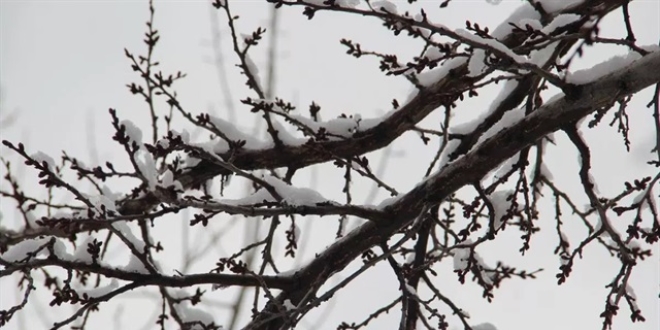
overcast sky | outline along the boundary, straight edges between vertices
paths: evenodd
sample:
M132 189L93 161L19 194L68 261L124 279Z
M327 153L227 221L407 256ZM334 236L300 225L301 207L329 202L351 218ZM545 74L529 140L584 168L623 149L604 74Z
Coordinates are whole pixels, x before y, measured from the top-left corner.
M116 108L121 119L131 119L150 137L147 106L137 97L129 94L125 84L139 81L124 54L124 47L137 54L144 53L143 35L148 14L147 1L0 1L0 119L15 118L1 133L3 139L24 143L29 152L43 151L57 158L63 150L93 166L108 161L128 167L128 160L113 140L108 108ZM358 112L363 118L376 117L390 110L392 98L403 101L413 88L404 78L381 75L377 60L350 58L338 41L346 37L362 44L364 48L397 54L404 60L418 53L420 44L405 37L394 37L376 20L321 12L309 22L299 8L285 8L280 14L276 95L297 105L304 116L311 101L321 105L324 119ZM475 284L459 285L450 264L437 266L439 288L472 315L473 323L491 322L501 330L599 329L607 284L617 272L617 262L595 244L586 250L584 259L578 261L566 285L555 286L558 258L551 253L556 245L552 212L540 224L544 230L532 240L532 250L524 258L516 251L522 244L516 232L505 233L498 241L479 251L492 266L497 260L529 270L545 268L539 279L530 281L511 280L495 293L494 303L486 303ZM189 75L175 87L183 106L193 113L212 112L251 133L257 117L238 101L253 94L246 89L236 67L237 57L232 53L225 17L219 16L220 26L212 27L210 1L156 1L156 27L162 35L155 54L164 71L183 71ZM652 122L646 105L653 92L647 89L631 102L631 118L633 150L627 154L615 127L585 134L592 145L596 165L593 170L602 194L609 197L621 189L623 182L653 172L643 165L653 142ZM334 302L311 313L300 326L334 330L341 321L357 322L398 295L396 278L385 264L366 273L334 298ZM438 1L420 1L412 8L425 7L430 19L453 28L464 28L466 19L494 29L521 1L504 1L495 6L483 0L453 1L447 9L438 9ZM403 193L420 180L438 144L426 148L415 134L405 134L392 145L384 179ZM655 258L634 269L632 284L648 322L631 326L625 309L616 320L617 329L651 330L660 328L658 299L660 264ZM104 308L91 322L135 329L150 325L161 301L129 292ZM660 39L660 2L653 0L632 1L630 10L639 45L657 44ZM308 240L307 249L295 260L282 263L291 267L310 258L334 240L336 221L314 217L299 221ZM576 152L557 134L564 147L549 151L548 167L564 190L581 192L576 182ZM341 171L325 165L303 173L293 183L314 188L328 198L343 202ZM244 34L269 23L270 6L259 0L233 1L233 11L240 16L237 28ZM244 244L242 219L225 217L225 221L239 221L191 271L206 272L217 258L234 252ZM164 265L180 270L182 232L187 220L177 216L173 226L157 226L157 234L166 246ZM32 304L7 329L37 329L68 316L72 310L67 307L42 312ZM460 104L459 122L474 118L487 107L500 87L495 86ZM589 67L612 56L628 52L624 47L598 47L589 49L573 68ZM210 291L205 297L219 304L204 307L216 314L218 324L225 324L228 313L220 304L232 301L235 290ZM620 11L615 11L601 24L603 37L625 37ZM15 303L15 279L1 279L1 310ZM211 30L219 27L225 68L213 64ZM268 39L251 54L265 84ZM363 203L373 185L359 177L353 187L356 203ZM3 213L2 226L16 226L12 203L2 200L0 209ZM397 311L375 320L373 329L389 329L399 316ZM36 191L34 170L18 172L28 191ZM587 234L579 225L568 223L574 245ZM217 76L226 75L231 91L230 108ZM17 166L22 163L3 146L0 152ZM425 120L425 127L437 128L438 115ZM237 180L230 191L235 194L246 194ZM371 164L377 164L382 151L370 156ZM377 204L388 196L382 191L372 203ZM209 240L191 232L189 240ZM114 186L113 190L127 192L131 187ZM405 9L407 1L392 1ZM157 110L164 115L169 109L164 105ZM116 252L119 264L125 255ZM47 306L48 294L44 299L39 305ZM249 311L241 316L245 322L249 317ZM198 141L208 137L196 134Z

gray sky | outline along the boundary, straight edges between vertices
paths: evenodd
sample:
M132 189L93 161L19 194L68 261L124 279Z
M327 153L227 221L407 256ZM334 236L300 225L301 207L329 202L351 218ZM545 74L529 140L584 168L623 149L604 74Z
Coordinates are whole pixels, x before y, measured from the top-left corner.
M57 158L62 149L92 165L109 160L128 169L128 160L113 140L108 108L117 108L120 118L133 120L150 137L147 106L137 97L130 94L125 85L140 78L132 72L123 48L140 55L145 49L142 39L148 14L146 1L0 1L0 85L2 92L0 118L18 113L17 122L2 131L2 139L24 142L30 152L43 151ZM390 110L392 97L402 102L413 88L401 77L383 77L374 59L356 59L344 54L346 49L338 43L341 38L350 38L368 48L409 58L419 51L419 43L404 37L394 37L375 20L320 12L309 22L298 8L288 8L281 12L276 95L296 104L305 116L312 100L323 106L322 115L326 120L343 113L359 113L363 118L376 117ZM478 250L492 266L498 260L527 270L546 269L536 281L509 280L495 294L495 302L488 304L475 284L459 285L450 263L437 266L439 288L472 316L473 324L491 322L501 330L599 329L607 284L616 273L617 262L594 244L585 251L585 258L577 262L567 284L555 286L558 258L551 253L556 245L552 216L549 212L542 233L533 239L531 252L523 258L517 251L521 244L518 232L506 232L487 248ZM211 7L208 1L156 1L156 27L162 36L155 55L165 71L181 70L190 75L175 87L185 109L194 113L210 111L251 132L256 117L237 101L253 94L246 89L236 67L237 59L231 51L224 17L220 16L225 71L231 86L235 110L229 113L219 85L211 47ZM633 100L631 118L633 149L628 155L614 127L586 133L596 160L594 171L602 195L610 196L621 189L623 182L650 172L640 165L653 142L652 124L645 105L653 93L648 89ZM311 313L301 325L310 327L321 316L326 321L314 327L333 330L341 321L360 322L365 316L396 297L398 282L385 264L367 272L335 297L328 315L323 308ZM394 143L384 179L403 193L413 187L421 178L437 146L424 147L416 134L406 134ZM454 28L464 28L465 19L494 29L521 1L504 1L495 7L481 0L453 1L447 10L437 10L437 1L419 1L415 8L424 5L432 21ZM658 295L660 262L652 260L636 268L632 282L648 322L631 326L625 308L616 320L619 329L660 329ZM153 320L146 317L160 308L160 300L142 298L135 292L118 298L92 317L95 324L119 322L128 329L139 329ZM655 44L660 40L659 1L643 0L631 2L632 21L640 45ZM564 147L550 150L548 165L559 185L580 195L576 179L576 152L557 134ZM342 202L342 172L324 164L314 173L307 171L294 181L297 185L313 187L329 198ZM310 235L308 249L295 263L305 261L333 241L336 223L327 218L299 219L304 235ZM243 219L224 217L225 222L237 222L206 257L191 268L194 272L208 271L214 260L243 246ZM175 218L172 226L158 225L156 233L167 248L163 263L170 268L181 268L181 231L188 219ZM234 2L234 12L241 16L237 26L243 34L268 23L269 6L253 0ZM7 328L42 328L44 320L59 321L73 311L67 307L48 309L41 313L32 305L24 311L22 320L13 320ZM457 121L469 120L488 107L499 85L461 103ZM613 55L627 52L623 47L597 47L589 50L574 68L586 68ZM626 33L617 10L602 25L602 36L621 37ZM16 280L4 279L0 283L2 310L14 303L12 292ZM267 40L251 54L265 80ZM356 203L362 203L372 184L359 178L353 186ZM231 302L234 290L210 291L205 297L217 302ZM399 318L397 310L374 321L372 329L388 327ZM2 201L3 226L12 227L13 203ZM568 224L572 243L577 244L586 233L578 224ZM23 170L27 191L35 192L35 171ZM218 323L224 324L228 313L219 307L204 306L216 314ZM238 183L229 190L235 197L245 193ZM436 128L439 116L431 116L423 124ZM3 147L2 154L17 165L21 163ZM116 263L125 262L125 255L115 250ZM378 164L381 151L369 157L372 164ZM162 102L159 111L163 115L169 110ZM42 294L41 305L47 306L48 296ZM114 186L115 191L127 191L126 187ZM374 203L388 196L381 192ZM406 1L392 1L405 8ZM197 238L193 228L190 240Z

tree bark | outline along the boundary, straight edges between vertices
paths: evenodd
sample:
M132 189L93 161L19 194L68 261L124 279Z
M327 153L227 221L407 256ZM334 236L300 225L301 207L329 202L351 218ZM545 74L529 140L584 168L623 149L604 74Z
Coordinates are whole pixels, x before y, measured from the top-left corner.
M329 247L296 274L295 287L278 295L277 302L270 301L245 329L254 330L272 330L288 326L286 316L279 314L279 307L287 299L296 305L311 292L313 293L332 275L340 271L366 250L384 241L412 222L424 208L436 205L463 186L476 182L501 163L526 147L531 145L541 138L583 118L598 109L611 106L617 100L660 82L660 50L645 56L627 67L615 71L588 84L577 86L574 95L561 97L544 105L512 126L501 131L420 184L383 210L390 218L389 222L369 222L354 230L345 237Z

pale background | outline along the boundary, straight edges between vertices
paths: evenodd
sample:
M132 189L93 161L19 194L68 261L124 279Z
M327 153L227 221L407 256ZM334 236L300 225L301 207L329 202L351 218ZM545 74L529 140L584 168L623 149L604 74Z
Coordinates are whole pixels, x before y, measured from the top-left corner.
M12 124L2 128L2 139L24 143L29 152L43 151L56 158L62 149L94 166L109 160L119 166L128 166L127 158L111 139L113 133L107 108L115 108L122 119L131 119L143 129L146 141L151 135L147 108L140 98L129 94L124 84L139 81L123 52L124 47L139 55L146 50L142 40L148 14L146 1L0 1L0 55L1 119L15 118ZM363 118L377 116L389 110L392 98L403 101L412 88L403 78L382 76L374 59L356 59L346 55L338 40L349 37L366 48L395 54L406 60L418 52L419 43L404 37L393 38L378 20L319 12L311 22L301 14L302 8L285 8L280 14L276 95L296 104L305 116L312 99L323 107L322 115L326 120L342 113L360 113ZM543 231L532 239L532 250L523 258L517 251L521 244L516 231L499 236L497 242L477 250L492 265L498 260L527 270L546 269L535 281L508 280L496 293L493 304L481 299L481 290L471 283L459 285L449 263L438 266L437 286L472 316L473 323L490 322L502 330L600 329L607 283L616 275L618 263L594 244L576 264L567 284L555 285L559 259L551 253L556 245L552 212L540 219ZM211 15L215 13L208 1L156 1L156 27L162 35L155 54L165 71L182 70L190 75L176 86L182 106L193 113L211 111L246 128L254 127L255 118L238 100L255 95L246 90L230 45L224 16L220 16L225 73L230 83L234 112L229 111L221 91L211 45ZM653 173L650 168L639 165L650 159L654 133L649 109L644 108L654 92L649 89L639 94L630 106L633 149L628 155L614 127L586 133L594 154L594 172L601 194L611 196L621 189L624 181ZM398 284L390 268L384 263L353 282L327 305L307 315L300 327L335 329L341 321L357 322L396 297ZM135 292L123 295L102 307L102 312L92 314L91 328L151 329L161 301ZM437 10L439 1L419 1L413 8L424 6L431 20L455 28L464 28L465 19L494 29L522 1L504 1L495 7L482 0L455 1L445 10ZM384 179L403 193L419 181L438 143L425 148L416 134L407 134L395 141ZM660 272L657 244L653 259L634 269L632 282L647 322L631 326L626 307L616 317L616 329L660 329L658 296ZM563 135L556 134L561 147L549 151L548 167L561 187L586 202L576 177L576 154ZM155 233L167 249L158 256L167 267L181 269L182 243L199 239L192 230L186 240L180 239L189 215L160 222ZM29 306L8 325L8 329L40 329L69 316L71 307L47 308L49 293L39 292L40 302ZM660 38L660 2L645 0L630 3L633 25L640 45L657 43ZM300 219L307 250L294 261L284 261L281 265L297 265L333 241L337 223L329 218ZM247 219L220 217L218 228L231 221L235 222L205 258L190 267L189 272L207 272L216 258L231 253L244 244L242 231ZM312 186L329 198L343 202L341 172L330 166L320 166L316 172L307 171L293 181L299 186ZM260 1L233 1L233 11L242 17L238 22L239 32L249 33L259 25L268 27L270 6ZM226 324L229 313L223 306L231 302L236 290L223 290L206 293L205 298L212 302L203 308L214 313L218 324ZM462 121L487 108L499 87L481 92L479 98L460 103ZM590 49L574 68L588 67L611 56L627 52L623 47L602 47ZM1 310L16 304L15 278L3 278L0 284ZM616 11L601 26L604 37L625 37L620 11ZM372 329L391 329L397 325L399 308L371 323ZM355 203L364 203L372 184L359 178L353 185ZM267 38L252 54L265 82ZM34 170L18 170L27 192L37 192ZM3 226L16 226L12 202L2 200ZM581 225L568 234L574 247L587 234ZM3 146L2 155L12 160L15 168L22 163ZM241 185L234 182L231 192L237 197L245 193ZM425 120L426 127L436 127L438 116ZM125 261L122 251L113 251L119 265ZM371 164L378 164L380 152L370 157ZM400 9L408 7L406 1L394 1ZM376 204L388 195L380 193L372 203ZM242 316L243 324L249 317L249 307ZM114 187L115 191L127 191L130 187ZM161 116L169 109L159 108Z

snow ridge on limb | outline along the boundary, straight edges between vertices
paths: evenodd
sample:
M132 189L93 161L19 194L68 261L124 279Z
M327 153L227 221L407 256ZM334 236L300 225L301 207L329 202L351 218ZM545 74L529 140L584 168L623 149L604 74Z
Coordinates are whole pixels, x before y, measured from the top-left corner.
M455 69L438 81L420 92L408 102L378 124L364 131L357 132L351 137L341 141L314 141L298 146L273 147L261 150L236 150L232 156L234 165L244 170L267 169L290 166L299 168L332 160L334 155L341 157L348 158L367 153L385 147L405 132L413 128L419 122L438 107L453 103L461 90L476 82L478 78L468 77L467 62ZM23 240L45 235L66 235L93 230L98 230L104 227L98 223L81 224L67 233L44 227L27 228L23 232L4 231L0 236L0 246L4 249ZM230 174L228 170L208 160L202 160L191 169L175 176L174 180L179 182L184 190L199 186L209 179L222 174ZM145 214L160 202L155 192L150 192L145 195L120 201L117 210L124 215ZM552 13L552 15L588 12L593 8L598 8L598 15L604 15L627 1L621 0L591 0L563 12ZM527 37L522 33L514 31L504 37L498 36L498 40L509 48L513 48L523 43ZM228 160L228 152L218 156ZM553 18L549 15L548 20Z
M660 81L660 51L655 51L634 62L629 66L622 68L588 84L575 87L577 95L557 97L509 128L504 129L482 143L469 153L426 180L386 209L396 214L406 209L410 203L419 203L414 200L426 202L438 202L443 199L446 191L458 188L483 176L490 170L522 149L567 124L578 120L599 109L612 106L618 98L633 94Z
M461 90L480 79L468 76L467 62L455 69L449 74L419 93L415 97L377 125L367 130L355 133L353 137L340 141L316 141L299 146L274 147L262 150L241 150L232 155L236 166L244 170L267 169L290 166L302 167L330 161L333 155L344 157L360 155L383 148L404 133L412 128L438 107L452 103L458 97L449 95L453 92ZM209 179L221 174L227 174L227 170L203 160L200 164L176 178L186 189L199 185ZM591 0L567 9L563 12L553 12L541 19L550 21L554 16L562 14L587 12L597 6L603 15L626 2L622 0ZM121 214L140 214L152 208L158 201L152 193L140 198L125 200L119 209ZM504 45L512 49L520 45L527 39L524 33L513 31L497 39ZM229 153L219 155L225 158ZM318 150L328 150L323 152Z
M660 81L660 51L648 54L629 66L610 73L593 82L577 87L574 95L555 98L524 118L514 125L499 132L462 157L429 178L385 208L384 213L390 216L388 222L368 222L352 231L341 240L332 245L306 266L297 272L299 289L282 292L277 298L277 302L271 301L245 329L277 329L280 324L271 319L267 324L262 321L266 318L271 318L276 305L287 299L297 305L309 292L310 288L317 288L333 274L339 271L366 250L382 241L411 223L423 209L439 203L445 198L463 186L469 184L499 165L500 163L544 136L601 108L610 106L620 97L633 94Z

